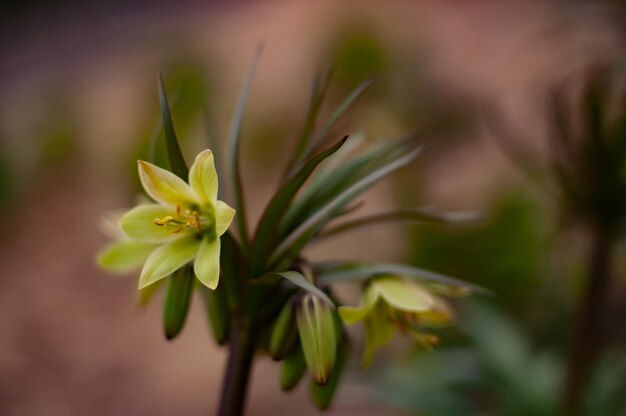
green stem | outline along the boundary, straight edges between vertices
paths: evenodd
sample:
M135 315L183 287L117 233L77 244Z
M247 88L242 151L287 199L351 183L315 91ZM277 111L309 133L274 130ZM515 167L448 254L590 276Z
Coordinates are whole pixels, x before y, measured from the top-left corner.
M575 322L576 326L571 343L571 349L566 370L563 395L562 410L564 415L576 415L582 413L581 404L589 376L595 365L603 347L605 335L603 329L607 299L610 289L611 238L610 227L602 223L596 223L592 232L592 244L589 261L587 281L585 291L579 305Z
M229 357L222 387L222 391L218 413L219 416L241 416L244 410L248 384L255 350L255 331L253 326L240 321L236 327L232 330L229 346Z

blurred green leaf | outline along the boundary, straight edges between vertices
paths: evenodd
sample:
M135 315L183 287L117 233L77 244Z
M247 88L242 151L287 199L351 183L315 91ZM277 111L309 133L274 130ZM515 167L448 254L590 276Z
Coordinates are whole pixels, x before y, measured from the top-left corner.
M330 308L334 308L335 306L331 299L322 291L318 288L312 283L307 280L301 273L294 271L289 271L285 272L274 272L266 274L261 277L276 275L286 279L297 286L314 295L318 297L326 303Z
M159 91L160 103L163 121L163 125L165 134L165 140L171 171L184 180L187 180L188 172L188 168L181 151L180 147L174 128L169 104L166 93L162 75L159 75Z
M444 227L425 224L417 231L413 233L414 245L412 261L421 267L447 275L471 277L472 282L492 290L498 298L498 302L510 309L526 314L534 311L528 309L527 303L549 272L551 228L549 224L549 212L543 203L522 189L509 189L496 197L490 209L485 210L484 221L462 227Z
M228 139L229 153L229 164L230 178L233 188L233 195L235 202L235 208L238 212L236 218L239 234L243 248L247 249L249 239L246 208L241 174L239 153L242 124L245 107L249 93L253 76L261 56L262 47L258 46L240 92L230 126Z
M315 263L314 270L320 283L327 285L337 283L364 280L377 275L395 275L410 278L415 278L419 280L438 283L468 290L477 293L488 294L486 290L478 286L427 270L402 264L387 263L369 264L355 262L333 261Z
M330 118L320 131L313 138L308 148L313 149L320 144L327 136L336 123L342 118L344 114L348 111L359 96L374 82L375 78L371 78L366 80L357 85L344 100L333 113Z
M449 213L437 212L430 209L416 209L401 210L378 214L355 219L334 226L325 230L317 239L330 237L338 234L369 226L388 223L417 224L426 222L448 224L458 224L474 222L480 218L476 212L469 212Z
M311 96L303 129L293 156L289 162L287 170L288 173L303 160L306 159L310 141L320 109L328 90L332 77L333 69L329 67L321 76L317 75L314 80L312 90Z
M344 207L349 203L357 196L381 179L413 161L420 153L422 149L419 147L378 168L374 170L346 189L323 206L321 206L307 219L300 224L297 228L281 241L271 258L269 263L272 263L279 259L284 252L287 252L290 246L298 243L301 238L310 239L309 232L313 229L328 222L332 217L332 213Z
M274 196L266 208L258 224L252 245L251 263L252 275L260 273L266 265L268 255L275 242L278 225L282 217L287 210L292 200L298 191L320 163L334 153L344 144L348 137L346 136L333 146L310 159L291 179L284 183Z

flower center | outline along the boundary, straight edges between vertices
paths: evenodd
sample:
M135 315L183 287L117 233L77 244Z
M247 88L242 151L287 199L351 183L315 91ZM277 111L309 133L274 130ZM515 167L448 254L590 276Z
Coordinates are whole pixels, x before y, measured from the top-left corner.
M175 233L177 233L187 228L195 228L199 233L202 231L199 211L187 209L186 208L183 214L180 205L177 205L176 210L176 217L168 216L161 218L155 218L154 222L157 226L161 226Z

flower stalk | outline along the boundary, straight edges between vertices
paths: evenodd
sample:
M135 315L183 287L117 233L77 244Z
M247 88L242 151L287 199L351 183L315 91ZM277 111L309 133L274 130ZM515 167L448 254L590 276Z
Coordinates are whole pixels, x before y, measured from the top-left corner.
M217 414L220 416L238 416L244 413L251 370L255 351L256 327L250 323L240 319L232 332L229 345L229 355L222 385L222 390Z

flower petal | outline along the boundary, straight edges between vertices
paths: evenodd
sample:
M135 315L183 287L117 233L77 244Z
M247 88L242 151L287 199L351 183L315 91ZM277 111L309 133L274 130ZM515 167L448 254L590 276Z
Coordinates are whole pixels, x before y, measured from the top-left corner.
M390 342L395 334L395 330L387 318L386 306L380 302L373 311L368 316L365 321L365 343L364 354L362 359L361 366L363 368L367 367L371 362L376 351Z
M218 238L209 239L209 237L205 237L202 241L194 263L194 271L198 279L206 286L210 289L215 289L217 286L219 281L220 263L220 239Z
M235 210L222 201L217 201L216 208L216 232L218 237L224 234L231 224L233 220L235 214Z
M394 276L385 276L375 279L371 284L379 294L388 304L397 309L410 312L422 312L430 310L435 306L435 297L420 285L414 282L409 282L398 277Z
M428 311L419 313L418 316L420 325L423 325L431 327L444 327L448 326L453 322L454 314L452 309L446 301L437 297L435 300L435 304L433 308Z
M207 149L197 155L189 173L189 183L194 192L198 195L203 205L208 205L215 206L217 200L218 186L218 180L212 151Z
M365 291L363 301L361 305L357 307L349 307L343 306L338 308L338 312L343 321L347 324L353 324L362 320L367 316L375 305L379 295L374 285L370 284Z
M153 199L164 204L173 206L180 205L190 206L197 203L197 198L188 184L182 179L170 172L166 170L147 162L139 160L138 167L140 179L145 190Z
M165 277L175 271L194 258L200 245L200 241L195 234L184 236L159 247L149 256L143 268L140 279L139 290Z
M120 223L123 230L129 237L147 242L162 242L180 237L180 235L175 233L172 229L165 226L160 226L155 223L155 218L163 219L169 216L174 217L178 214L172 208L157 204L150 204L148 205L142 205L135 207L122 216Z
M358 322L364 319L370 311L371 307L366 306L352 307L346 306L342 306L338 308L338 312L343 321L347 324L353 324Z
M128 241L110 244L106 247L98 254L97 259L100 266L113 271L120 272L126 272L140 267L146 260L152 252L156 248L156 244L142 242Z

